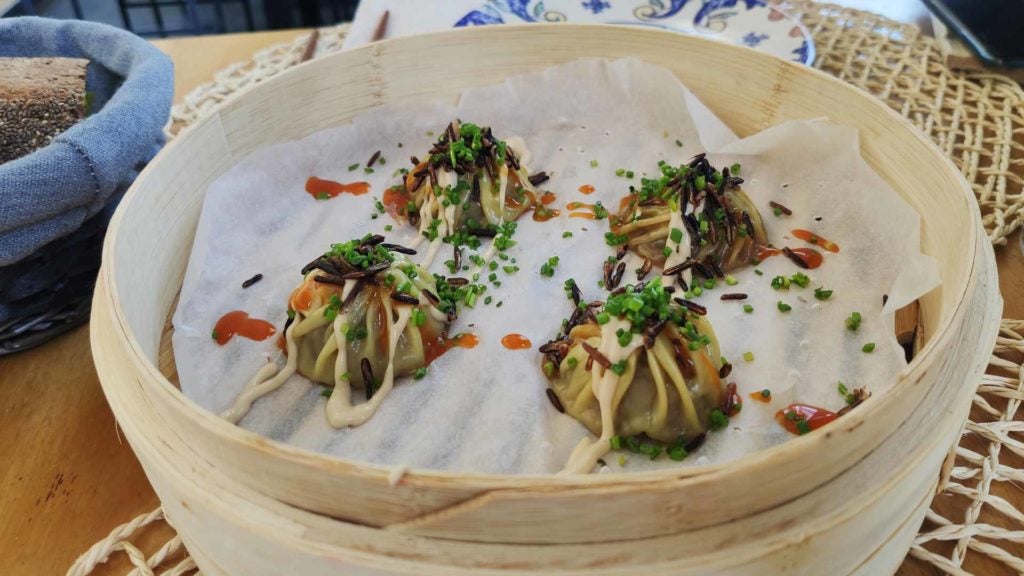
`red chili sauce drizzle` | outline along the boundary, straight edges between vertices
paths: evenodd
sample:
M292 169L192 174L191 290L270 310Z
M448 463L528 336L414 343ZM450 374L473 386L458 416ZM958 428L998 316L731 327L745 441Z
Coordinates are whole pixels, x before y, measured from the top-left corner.
M408 215L408 207L409 203L412 199L411 195L407 192L404 186L393 186L386 189L382 198L382 203L385 207L385 211L394 218L398 220L405 219Z
M721 411L727 416L732 417L738 415L742 408L742 399L737 391L737 387L734 382L730 382L725 386L724 393L724 399L721 406Z
M832 253L838 253L840 250L839 246L835 243L805 229L795 229L790 232L795 237Z
M809 248L796 248L791 251L799 256L807 265L808 269L815 269L821 266L823 262L823 257L821 253L816 250ZM782 250L766 246L760 246L758 249L757 258L758 262L764 261L765 259L782 254Z
M469 349L475 348L479 343L479 339L475 334L466 332L459 334L451 338L424 338L425 360L428 365L451 349L457 347Z
M586 195L592 194L597 189L592 185L588 184L584 184L578 188L579 192Z
M545 222L550 220L559 216L561 212L556 209L546 207L558 198L554 193L547 191L541 194L539 198L533 193L523 189L521 198L516 198L514 194L506 196L505 206L514 209L522 208L526 204L525 210L533 210L532 220L539 222Z
M530 349L532 345L531 341L523 335L515 333L510 333L503 337L501 341L502 345L506 348L512 350Z
M539 222L545 222L562 214L559 210L547 207L551 204L556 201L557 197L554 193L547 191L542 194L538 200L533 203L533 213L532 220Z
M835 420L840 416L836 413L822 408L804 404L794 403L776 413L776 420L789 432L797 435L801 435L817 429ZM787 416L792 413L796 416Z
M306 192L317 199L333 198L341 194L346 193L354 195L359 195L366 194L370 189L370 183L363 181L359 181L346 184L330 180L322 179L312 176L306 181L305 188Z
M572 211L568 214L570 218L580 218L594 220L596 219L596 204L589 204L581 202L571 202L566 205L566 209ZM571 212L575 210L585 210L578 212Z
M241 311L232 311L221 317L216 324L212 334L213 339L221 346L225 345L236 335L256 341L262 341L274 335L277 331L274 325L262 319L250 318L248 313Z

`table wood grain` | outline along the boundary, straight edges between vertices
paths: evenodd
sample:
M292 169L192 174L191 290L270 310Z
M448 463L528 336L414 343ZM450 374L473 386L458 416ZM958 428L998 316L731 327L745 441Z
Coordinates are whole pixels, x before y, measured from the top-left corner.
M40 348L0 359L0 572L14 576L34 576L64 573L77 556L115 527L158 506L158 501L128 445L121 439L97 379L90 352L88 328L83 326ZM174 59L176 100L230 63L245 60L257 50L296 37L301 31L286 31L166 40L153 42ZM1024 258L1021 254L1016 234L1007 246L997 250L1000 284L1006 303L1004 317L1024 318ZM172 534L167 527L148 531L139 542L145 550L152 551ZM119 554L97 574L123 575L131 568L124 556ZM936 569L909 559L899 573L907 575L939 574ZM1004 573L984 559L969 566L975 574ZM1017 508L1024 508L1024 491L1007 496Z

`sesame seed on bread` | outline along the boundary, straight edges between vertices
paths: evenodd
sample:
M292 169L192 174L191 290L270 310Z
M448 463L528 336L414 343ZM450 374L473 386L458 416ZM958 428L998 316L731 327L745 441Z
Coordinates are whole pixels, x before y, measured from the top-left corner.
M71 127L86 115L86 76L87 60L70 58L0 58L0 164L19 158L47 145L54 137Z

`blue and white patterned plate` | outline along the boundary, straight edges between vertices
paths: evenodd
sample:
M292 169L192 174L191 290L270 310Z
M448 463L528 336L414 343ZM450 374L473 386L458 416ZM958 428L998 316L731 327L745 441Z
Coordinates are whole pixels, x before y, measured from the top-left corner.
M637 0L488 0L476 8L468 11L452 24L457 27L510 23L549 22L605 23L656 27L685 34L699 35L755 48L782 58L809 65L813 63L815 56L813 40L806 27L777 8L774 1L756 0L648 0L644 2Z

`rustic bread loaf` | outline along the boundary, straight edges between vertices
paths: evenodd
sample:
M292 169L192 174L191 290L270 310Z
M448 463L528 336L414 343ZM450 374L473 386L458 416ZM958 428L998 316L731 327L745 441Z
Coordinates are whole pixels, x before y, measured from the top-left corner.
M83 118L86 112L86 74L87 60L71 58L0 58L0 164L16 159L45 146L57 135L66 130Z

